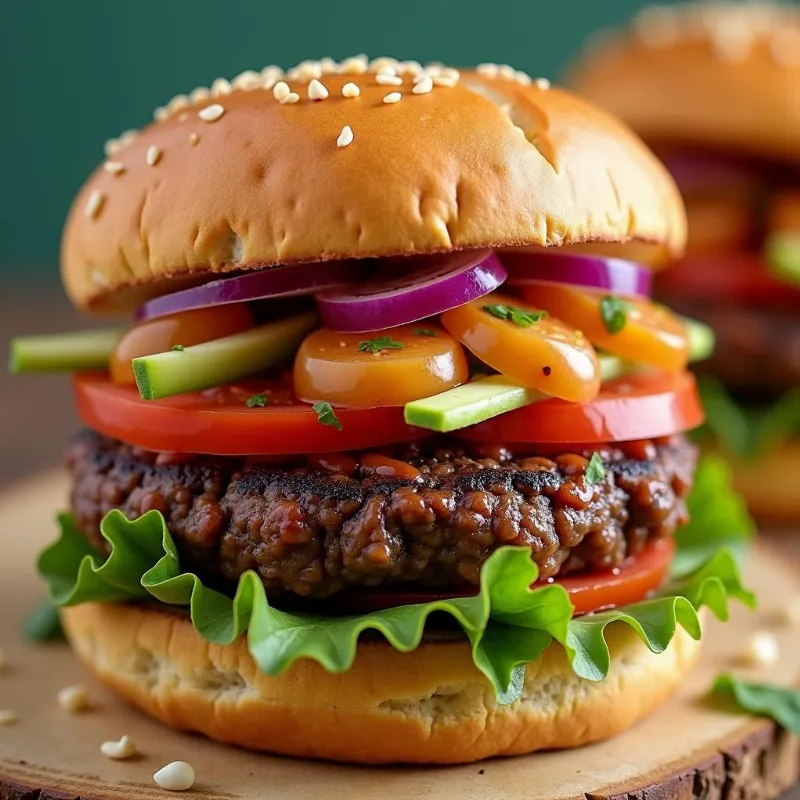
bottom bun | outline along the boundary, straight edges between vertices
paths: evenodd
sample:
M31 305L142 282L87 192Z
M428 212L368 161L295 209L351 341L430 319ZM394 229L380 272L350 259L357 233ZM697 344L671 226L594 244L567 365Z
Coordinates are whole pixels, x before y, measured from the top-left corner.
M616 735L650 714L668 698L697 657L700 646L681 629L665 653L652 655L628 627L614 624L607 632L613 660L611 675L600 684L583 680L574 675L560 646L550 646L540 660L528 666L522 699L509 706L497 706L489 683L474 666L467 642L458 640L425 641L412 653L402 654L380 641L362 641L352 670L342 674L330 674L314 661L300 660L278 678L259 673L243 638L228 647L209 644L196 632L187 617L142 606L87 604L63 610L63 622L74 650L99 679L153 717L172 727L200 732L222 742L280 754L360 763L457 763L546 749L575 747Z
M762 457L751 461L729 458L734 470L734 487L745 499L751 513L761 521L780 523L792 523L800 521L800 441L795 440L772 449Z

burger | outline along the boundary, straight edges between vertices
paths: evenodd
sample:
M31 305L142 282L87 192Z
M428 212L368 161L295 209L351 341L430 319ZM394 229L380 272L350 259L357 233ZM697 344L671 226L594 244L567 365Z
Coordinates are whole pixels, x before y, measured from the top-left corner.
M680 187L688 207L689 233L687 256L656 284L661 298L675 308L710 323L718 333L717 353L702 367L701 389L708 414L708 446L722 450L736 463L736 483L759 518L788 522L800 520L800 7L790 4L713 2L651 7L640 13L626 33L602 38L574 68L574 87L629 123L667 164Z
M15 340L11 366L18 371L72 370L77 412L86 428L69 446L70 509L60 517L61 534L38 563L76 654L101 681L165 724L259 751L351 762L459 762L580 745L618 734L664 703L697 658L703 605L725 619L728 597L753 602L739 580L731 535L746 526L718 461L696 469L696 449L685 436L704 419L688 361L711 351L711 332L648 298L653 269L622 258L626 247L646 244L677 257L685 242L684 208L668 171L624 125L578 98L509 67L486 64L471 71L359 56L343 61L306 61L285 74L273 66L172 99L146 128L106 144L107 157L78 194L63 234L62 271L68 295L81 311L132 313L127 326Z

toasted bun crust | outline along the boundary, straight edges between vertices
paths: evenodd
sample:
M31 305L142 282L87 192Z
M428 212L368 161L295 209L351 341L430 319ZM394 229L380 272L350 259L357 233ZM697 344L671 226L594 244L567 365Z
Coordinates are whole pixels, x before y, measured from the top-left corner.
M675 253L683 248L686 224L680 195L663 167L634 134L607 114L565 92L512 78L465 72L454 86L435 85L430 93L412 93L412 75L404 74L402 86L383 85L370 73L321 75L328 99L311 101L309 79L285 78L300 100L282 105L263 84L194 94L202 100L175 99L154 124L111 145L110 163L99 167L80 191L71 210L62 241L62 274L69 295L79 307L127 307L208 274L293 262L448 251L465 248L640 240L662 244ZM337 147L337 139L347 125L355 137L349 145ZM342 88L349 81L361 88L359 97L342 97ZM209 122L199 115L217 104L223 114ZM393 91L403 95L398 103L383 102Z
M717 2L646 8L636 19L626 33L599 39L576 65L570 82L577 91L623 119L648 141L664 140L731 149L758 156L796 162L800 161L800 9L793 5Z
M681 630L667 652L654 656L627 627L612 627L608 635L614 661L611 676L599 684L578 679L569 667L561 647L553 646L528 668L523 698L512 706L497 707L489 684L474 667L466 641L427 642L411 653L401 655L382 642L361 642L353 669L343 674L329 674L313 661L298 661L283 675L274 679L259 672L242 639L227 647L211 645L198 635L187 618L137 606L87 604L63 610L63 619L72 647L88 667L106 684L152 716L173 727L197 731L223 742L281 754L349 762L378 763L406 762L459 763L500 755L516 755L542 749L575 747L616 735L645 717L669 697L698 655L700 645Z
M736 459L729 459L733 468L734 487L745 499L752 514L760 521L776 523L800 523L800 451L800 440L796 440L774 448L757 461L744 461Z

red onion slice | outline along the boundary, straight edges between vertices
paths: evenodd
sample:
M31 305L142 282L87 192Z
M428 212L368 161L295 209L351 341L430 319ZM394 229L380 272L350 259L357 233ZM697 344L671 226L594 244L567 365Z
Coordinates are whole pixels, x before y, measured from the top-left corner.
M358 262L348 260L276 266L232 277L222 278L199 286L158 297L147 302L138 310L137 319L144 320L179 312L213 306L268 299L312 294L362 280L365 274L364 266Z
M382 330L421 320L464 304L494 291L505 281L508 274L493 251L462 251L445 256L437 256L429 264L395 278L366 283L349 289L330 291L316 295L323 324L336 331L358 333Z
M509 274L508 285L520 285L530 281L544 281L575 285L622 295L649 297L652 289L652 271L633 262L615 258L568 253L533 252L517 253L503 252L500 257Z

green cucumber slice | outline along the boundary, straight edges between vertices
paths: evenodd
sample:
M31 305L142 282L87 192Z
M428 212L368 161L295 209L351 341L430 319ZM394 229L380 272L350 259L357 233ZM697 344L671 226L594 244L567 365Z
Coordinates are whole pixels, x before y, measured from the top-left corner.
M800 233L796 232L783 231L774 233L767 239L765 255L767 263L773 275L781 280L795 284L800 284Z
M288 359L296 350L302 340L317 324L317 312L308 312L263 325L245 332L177 350L133 359L133 368L138 388L143 399L151 400L214 387L255 375Z
M685 317L681 317L686 329L689 340L689 362L701 361L709 358L714 353L716 342L716 336L714 331L709 325L693 319Z
M10 348L9 370L13 373L39 373L107 369L109 360L125 330L115 328L111 329L100 329L36 336L17 337L11 341Z

